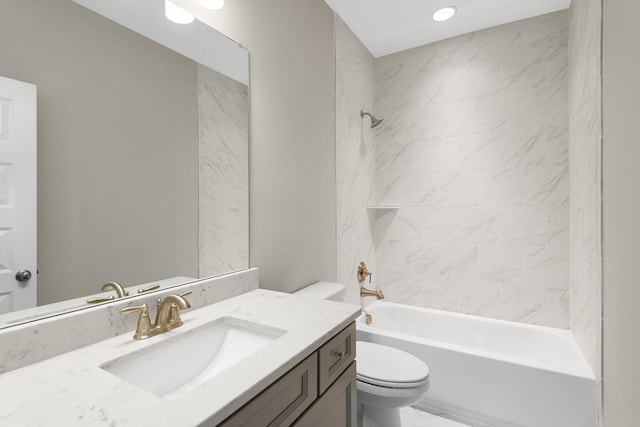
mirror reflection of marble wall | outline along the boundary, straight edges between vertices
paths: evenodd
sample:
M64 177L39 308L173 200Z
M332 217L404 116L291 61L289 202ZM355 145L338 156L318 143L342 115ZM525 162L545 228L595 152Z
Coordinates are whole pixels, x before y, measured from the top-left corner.
M0 75L35 84L38 88L38 306L97 293L104 282L115 280L128 287L174 276L202 277L248 267L248 136L248 88L241 83L237 99L227 95L225 78L211 79L213 72L193 61L68 0L3 0L0 4L0 40ZM232 111L236 115L226 119L223 114ZM202 263L212 257L214 262L207 266ZM200 183L200 195L212 198L198 201ZM199 162L202 166L204 177L199 177ZM209 242L204 250L198 247L202 242ZM238 136L244 128L245 138Z
M207 277L248 267L248 244L249 240L248 213L248 165L249 147L248 143L249 97L247 86L212 69L198 65L198 128L199 150L199 277Z

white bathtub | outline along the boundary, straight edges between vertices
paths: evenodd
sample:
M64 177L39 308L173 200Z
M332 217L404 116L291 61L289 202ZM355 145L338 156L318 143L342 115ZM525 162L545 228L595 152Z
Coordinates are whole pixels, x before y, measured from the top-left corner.
M365 309L373 318L372 325L366 325L362 316L357 322L357 339L391 346L408 352L422 359L430 368L430 389L419 405L499 427L596 427L596 382L593 374L569 331L396 304L377 300Z

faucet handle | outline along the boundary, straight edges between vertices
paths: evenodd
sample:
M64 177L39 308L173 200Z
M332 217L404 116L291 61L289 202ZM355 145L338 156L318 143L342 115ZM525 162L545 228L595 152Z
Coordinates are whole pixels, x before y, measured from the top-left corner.
M127 314L137 312L141 312L141 316L145 309L148 313L148 305L144 304L140 306L136 306L126 307L119 310L121 314Z
M149 292L159 289L160 289L161 286L158 284L154 284L156 285L152 285L146 288L141 288L136 291L138 292L136 293L141 294Z
M85 301L89 304L97 304L111 301L115 300L115 297L112 295L110 295L106 297L100 297L90 298Z
M363 283L367 276L369 277L369 283L371 283L373 273L370 272L364 262L360 262L357 269L357 278L359 283Z
M147 338L151 336L150 334L152 329L152 326L150 320L148 308L146 304L139 306L126 307L119 310L121 314L127 314L136 312L140 313L137 324L136 330L133 338L139 340Z

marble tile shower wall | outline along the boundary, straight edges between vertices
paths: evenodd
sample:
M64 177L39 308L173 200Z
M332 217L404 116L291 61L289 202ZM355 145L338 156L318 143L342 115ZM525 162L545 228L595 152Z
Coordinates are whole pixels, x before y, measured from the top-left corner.
M569 84L570 138L569 142L570 204L571 229L570 236L571 263L570 276L570 326L578 343L597 378L601 378L600 356L601 352L602 284L601 273L602 269L601 224L602 203L601 166L602 151L601 70L601 28L602 0L573 0L570 8L569 61Z
M376 134L376 176L370 203L399 205L397 209L376 210L373 227L379 285L390 301L567 329L569 325L569 189L567 92L568 60L567 49L568 15L565 10L452 38L381 58L375 59L375 111L387 120Z
M374 105L375 88L374 71L374 58L339 17L334 15L336 55L336 155L337 275L338 282L348 285L346 299L350 302L358 304L358 283L356 279L356 269L359 261L365 261L372 271L377 271L372 229L373 219L365 207L372 189L375 175L375 138L368 119L363 120L360 116L360 109L372 110Z
M248 157L249 153L248 138L249 103L247 86L202 65L198 65L198 122L199 188L199 277L206 277L248 268L248 246L249 242L248 211Z

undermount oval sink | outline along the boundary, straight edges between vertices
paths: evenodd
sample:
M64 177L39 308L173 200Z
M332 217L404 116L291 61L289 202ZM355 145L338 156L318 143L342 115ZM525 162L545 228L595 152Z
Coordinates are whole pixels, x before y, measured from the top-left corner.
M100 368L130 383L155 395L167 399L174 399L178 397L261 349L274 340L285 334L285 330L274 328L232 317L223 317L198 328L184 332L146 348L105 363Z

